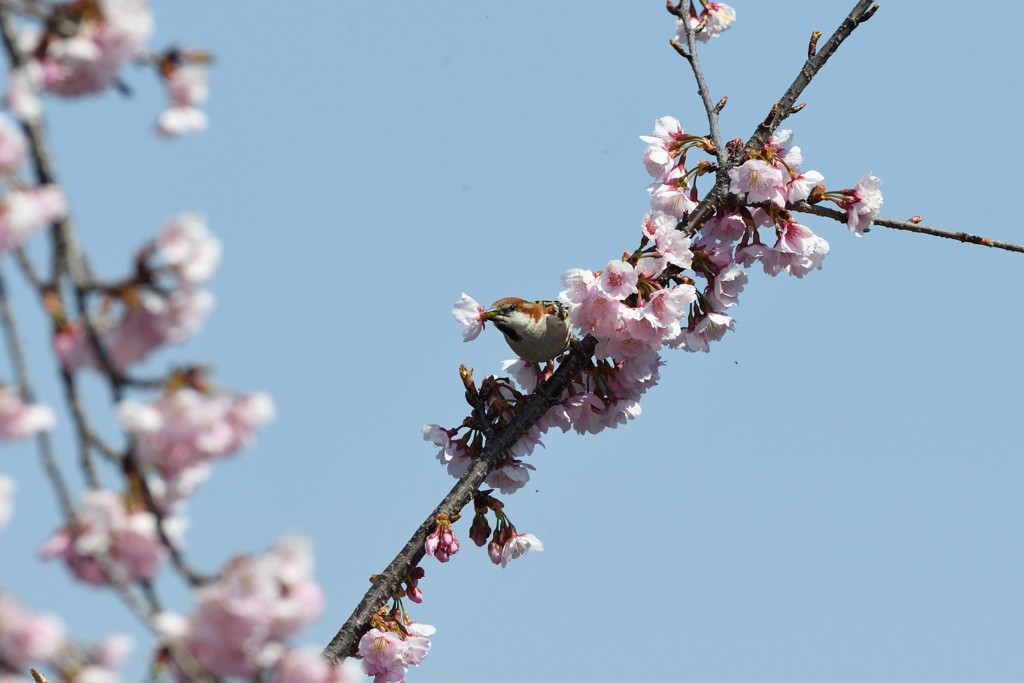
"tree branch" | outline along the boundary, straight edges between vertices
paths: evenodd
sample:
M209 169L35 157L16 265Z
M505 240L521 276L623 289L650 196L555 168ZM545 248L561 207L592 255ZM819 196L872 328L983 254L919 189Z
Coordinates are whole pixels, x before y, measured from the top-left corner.
M553 406L558 404L561 394L586 365L596 346L598 340L588 335L567 357L548 380L539 386L505 428L498 431L493 438L488 440L480 456L420 526L399 553L373 583L355 609L323 652L324 657L333 662L354 654L360 638L368 629L372 615L396 593L407 574L425 556L424 545L427 536L436 525L436 517L441 514L451 515L459 512L473 497L497 462Z
M871 224L893 229L946 238L966 243L975 244L1018 253L1024 253L1024 245L987 238L959 231L951 231L907 221L882 217L876 217ZM792 210L799 212L811 214L832 219L845 224L847 220L847 215L845 211L830 207L819 205L811 205L804 201L788 207Z
M405 576L424 556L424 541L436 524L437 515L458 513L470 500L498 461L552 406L557 404L562 393L589 362L598 342L593 336L587 335L568 355L550 378L538 387L508 425L496 433L493 439L488 439L481 455L419 527L400 552L376 579L350 616L323 651L324 657L333 662L354 654L360 638L368 629L372 615L398 591ZM870 0L860 0L819 53L808 59L794 82L748 141L745 150L759 148L789 113L797 97L829 58L858 25L870 17L874 10L868 11ZM728 194L728 168L720 169L715 186L689 216L687 231L691 235L712 215ZM715 109L708 93L704 107L709 108L709 125ZM687 59L695 63L692 46Z

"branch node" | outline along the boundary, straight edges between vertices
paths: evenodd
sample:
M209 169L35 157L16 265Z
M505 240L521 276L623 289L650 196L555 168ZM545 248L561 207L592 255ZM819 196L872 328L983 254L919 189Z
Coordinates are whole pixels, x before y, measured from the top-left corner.
M859 17L857 19L857 25L861 24L871 19L875 12L879 9L880 5L876 3L876 4L866 11Z
M813 58L817 51L817 45L818 41L822 34L820 30L812 32L808 47L807 55L808 59Z
M723 96L715 106L713 111L717 114L721 112L726 104L728 100L728 96Z
M801 111L806 105L806 101L791 108L786 116L792 115Z
M692 60L692 56L674 37L669 41L672 48L680 55L688 60Z

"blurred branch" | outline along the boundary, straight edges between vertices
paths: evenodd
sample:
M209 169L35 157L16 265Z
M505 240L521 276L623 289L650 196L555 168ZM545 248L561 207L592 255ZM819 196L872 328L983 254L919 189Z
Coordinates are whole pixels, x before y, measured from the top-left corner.
M32 387L17 325L10 307L5 279L0 268L0 323L3 329L9 356L21 398L28 403L35 402L34 391ZM63 517L68 524L74 523L74 508L69 487L57 462L54 449L49 434L45 431L41 431L36 438L45 472L50 480L56 494Z

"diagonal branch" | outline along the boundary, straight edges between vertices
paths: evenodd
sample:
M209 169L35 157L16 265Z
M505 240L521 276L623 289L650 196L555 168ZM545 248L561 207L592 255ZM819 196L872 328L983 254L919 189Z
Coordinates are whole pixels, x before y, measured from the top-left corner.
M950 239L966 243L975 244L1018 253L1024 253L1024 245L992 239L959 231L946 230L909 221L880 217L876 217L871 224L893 229L934 236ZM846 212L835 208L801 202L790 207L792 210L829 218L845 224L847 220Z
M420 526L399 553L373 583L355 609L323 652L324 657L333 662L353 655L360 638L369 628L371 616L396 593L407 574L425 556L424 544L428 535L436 525L436 517L440 514L452 515L459 512L472 498L501 457L553 406L557 404L562 393L586 365L598 341L589 334L557 369L549 379L538 387L508 425L488 441L480 456Z
M324 657L333 662L355 654L359 639L369 628L371 616L398 591L405 576L424 556L424 541L436 524L437 515L458 513L471 499L500 458L553 406L557 404L562 393L589 362L597 344L596 338L588 334L568 355L550 378L539 386L508 425L488 441L481 455L416 531L399 553L375 580L355 609L323 651ZM871 0L860 0L819 53L808 59L797 78L766 120L758 128L746 145L752 149L760 147L785 117L801 92L839 46L872 12L866 10ZM720 174L715 186L690 216L688 230L691 234L710 217L728 195L728 176ZM779 111L784 111L785 115L775 115Z

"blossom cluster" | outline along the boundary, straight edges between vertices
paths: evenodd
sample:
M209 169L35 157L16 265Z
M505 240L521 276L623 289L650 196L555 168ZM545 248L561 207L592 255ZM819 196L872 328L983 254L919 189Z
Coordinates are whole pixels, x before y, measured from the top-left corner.
M158 62L161 77L165 86L168 98L168 105L159 116L157 122L157 131L163 136L173 136L193 132L200 132L206 129L208 122L205 112L199 108L208 96L208 72L204 63L209 57L203 53L196 55L174 48L166 52Z
M21 25L17 36L18 48L29 57L24 65L11 70L4 99L5 105L25 121L36 121L41 115L40 93L45 93L63 97L77 97L99 93L113 87L125 88L118 78L121 68L131 60L149 60L145 48L154 30L154 20L148 0L78 0L53 6L43 26ZM173 49L154 60L167 90L168 104L157 120L157 129L163 136L205 130L207 116L197 108L205 99L207 92L205 67L201 64L182 65L181 50Z
M194 388L183 387L165 393L153 401L145 403L131 400L122 401L117 406L117 413L122 426L135 440L136 455L143 466L159 475L166 489L162 497L163 507L169 507L191 493L196 485L208 476L212 461L233 455L252 439L256 431L274 416L274 406L269 396L261 392L239 395L205 393Z
M224 568L215 582L202 587L196 592L197 609L188 617L168 612L158 616L158 624L164 638L184 646L206 672L215 677L251 677L266 669L284 666L281 676L299 666L299 662L285 658L288 649L285 641L307 626L321 614L323 607L323 591L312 578L313 562L311 550L303 538L285 537L269 550L258 555L237 557ZM187 675L177 667L172 667L178 680L187 681ZM325 681L332 680L322 671Z
M695 33L695 38L702 42L706 42L712 38L717 37L723 32L731 27L736 18L736 10L726 3L701 0L702 11L698 14L692 4L687 14L687 19L691 28ZM684 19L678 18L676 40L686 45L686 37Z
M132 648L132 639L124 635L114 635L89 645L76 644L66 636L63 624L57 617L36 613L7 592L0 591L0 663L13 670L24 670L29 667L50 668L65 679L91 683L117 683L121 680L118 671ZM13 674L0 673L2 683L29 683L31 679Z
M3 191L0 201L0 254L21 247L30 236L64 217L67 211L67 203L63 192L58 186L50 184L28 185L21 179L21 171L28 158L28 143L19 127L8 116L0 115L0 176L4 180L0 186Z
M831 200L847 211L849 228L856 234L863 234L881 206L880 180L868 174L851 189L827 192L820 172L802 169L803 155L789 130L778 131L729 171L730 196L711 219L688 235L680 230L698 203L696 178L716 170L713 162L688 163L687 156L693 150L713 155L716 147L707 137L686 134L677 118L668 116L657 119L652 135L640 137L646 144L642 161L654 181L648 188L652 210L642 218L639 247L597 271L576 268L565 272L559 297L576 329L597 339L596 360L572 382L559 400L514 447L511 455L492 471L486 482L507 494L526 484L532 466L522 462L551 426L593 434L638 416L640 395L657 383L663 348L705 352L736 325L728 310L737 304L748 279L747 270L757 262L769 276L785 272L799 278L820 267L829 250L829 243L793 218L794 206ZM482 449L482 438L471 419L455 430L427 424L423 429L424 438L439 447L438 458L453 476L460 476ZM510 420L523 396L507 382L490 377L480 387L498 427ZM467 341L477 337L488 319L486 310L465 293L452 309ZM534 365L518 359L502 365L527 393L532 392L540 378ZM705 2L704 29L714 25L711 14L727 10Z
M53 410L47 405L26 403L13 388L0 386L0 439L11 440L31 437L41 432L50 430L56 422L56 416Z
M161 539L156 516L144 507L142 501L107 490L90 490L85 493L82 501L76 510L74 522L58 531L42 548L41 555L45 558L61 558L76 578L91 585L105 585L110 583L109 571L117 572L122 580L135 581L153 579L170 551ZM174 545L181 545L184 521L176 517L163 517L162 526L166 538Z
M418 666L430 651L431 645L429 637L437 631L433 626L412 621L400 606L389 614L383 610L372 617L372 627L360 639L357 651L362 660L362 668L363 672L374 677L375 683L404 683L406 674L410 665Z
M107 358L98 358L88 330L82 322L67 318L62 310L54 312L57 331L54 337L55 352L69 370L88 368L99 371L105 369L104 359L118 373L143 360L165 345L183 343L202 326L214 303L214 295L201 287L214 275L219 264L221 251L220 243L209 231L202 217L193 213L184 213L166 223L153 241L140 249L134 273L127 280L102 287L102 305L91 323Z

